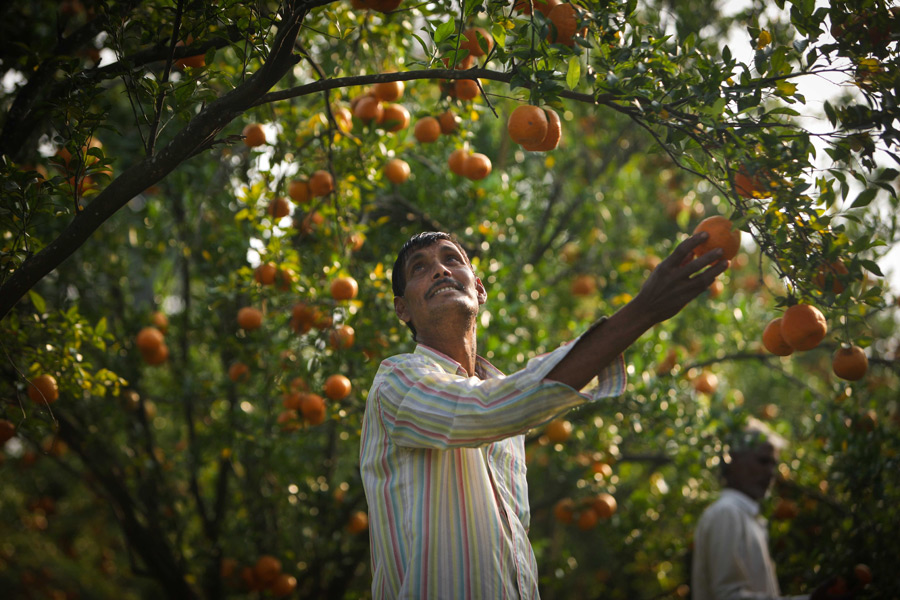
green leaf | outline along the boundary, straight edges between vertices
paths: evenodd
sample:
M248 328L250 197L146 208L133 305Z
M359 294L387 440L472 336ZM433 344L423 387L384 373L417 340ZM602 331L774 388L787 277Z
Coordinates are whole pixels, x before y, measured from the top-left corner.
M494 23L491 29L491 34L495 42L499 48L505 48L506 36L506 29L502 24L498 23Z
M857 197L852 204L850 208L859 208L863 207L868 206L875 197L877 190L874 188L869 188L860 193Z
M862 267L871 272L875 275L880 277L884 276L877 263L873 261L866 259L861 259L859 262Z
M46 309L46 305L45 301L38 293L33 290L29 290L28 294L31 301L35 307L38 313L44 313Z
M581 66L579 58L576 56L572 56L569 61L566 77L566 83L570 89L575 89L580 80L581 74Z
M106 317L102 317L95 328L94 332L97 337L102 336L106 333L107 327L107 321Z
M452 21L447 21L438 26L434 34L433 38L435 43L439 44L444 41L454 32L455 28L455 23Z

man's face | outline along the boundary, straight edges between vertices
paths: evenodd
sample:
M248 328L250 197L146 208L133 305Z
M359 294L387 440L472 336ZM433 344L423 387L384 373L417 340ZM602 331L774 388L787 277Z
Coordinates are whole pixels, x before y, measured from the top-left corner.
M770 443L764 442L749 449L738 452L732 453L731 462L727 469L726 480L728 487L735 489L758 501L766 495L774 475L776 464L775 449Z
M486 293L481 281L477 278L463 253L451 240L439 240L434 244L415 250L407 257L404 267L406 285L403 296L394 299L395 310L399 318L405 322L411 321L419 333L439 326L444 316L454 311L463 311L467 314L477 314L478 308L486 299Z

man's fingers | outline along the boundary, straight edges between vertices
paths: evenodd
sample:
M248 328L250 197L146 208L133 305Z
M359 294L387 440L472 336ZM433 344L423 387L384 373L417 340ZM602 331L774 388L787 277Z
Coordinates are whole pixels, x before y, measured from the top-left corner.
M708 239L708 232L701 232L691 236L681 242L671 253L670 258L678 265L682 265L689 262L691 256L694 249Z

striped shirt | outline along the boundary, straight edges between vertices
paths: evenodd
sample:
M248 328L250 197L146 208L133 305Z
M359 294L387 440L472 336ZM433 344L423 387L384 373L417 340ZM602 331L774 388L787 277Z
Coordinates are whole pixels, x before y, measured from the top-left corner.
M589 396L545 377L575 344L570 344L531 360L525 368L507 377L479 356L475 377L469 377L457 361L431 348L419 344L413 353L394 356L382 362L369 393L361 434L360 468L368 503L373 579L372 590L374 599L535 599L539 597L536 561L527 535L530 519L525 466L524 432L542 425L568 409L602 397L622 394L626 378L622 356L600 372Z

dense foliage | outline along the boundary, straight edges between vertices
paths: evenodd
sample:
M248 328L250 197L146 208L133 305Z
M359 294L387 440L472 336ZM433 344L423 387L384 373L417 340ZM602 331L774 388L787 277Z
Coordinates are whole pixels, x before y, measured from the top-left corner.
M885 2L748 1L729 13L699 0L576 0L573 44L556 41L562 27L531 2L308 1L42 0L0 7L0 227L0 440L0 587L17 597L214 598L243 595L330 598L370 597L364 498L357 469L360 423L369 383L380 360L413 344L393 312L389 268L402 241L421 229L453 230L467 248L490 296L480 317L479 351L506 372L567 340L629 301L658 262L707 215L726 215L744 232L743 249L717 288L644 336L628 352L627 394L563 416L570 423L528 435L532 530L544 597L662 598L686 596L692 526L717 489L723 434L755 415L792 441L766 507L783 590L801 594L835 573L853 582L853 565L867 563L875 576L860 597L899 597L900 524L893 509L900 500L900 337L896 333L897 299L877 265L897 241L898 14ZM816 349L777 358L759 343L766 324L796 302L815 304L826 315L830 333ZM553 107L562 119L562 142L551 152L527 152L507 135L507 116L524 103ZM410 123L345 116L375 84L405 83L400 97ZM832 356L844 343L865 347L870 370L852 383L832 374ZM492 174L474 181L451 172L446 160L462 146L490 158ZM325 400L324 421L310 403L334 373L350 378L350 396ZM456 115L454 130L424 144L415 123L448 111ZM29 382L48 373L58 382L59 399L48 404ZM164 332L165 353L141 352L146 326ZM394 184L384 172L392 157L408 162L410 179ZM337 300L330 285L349 276L358 282L358 296ZM614 495L618 508L610 518L591 508L602 493ZM805 84L833 81L827 97L804 98ZM262 311L259 329L236 321L244 306ZM262 124L265 143L251 143L252 124ZM286 217L273 203L290 197ZM459 35L477 25L486 35Z

